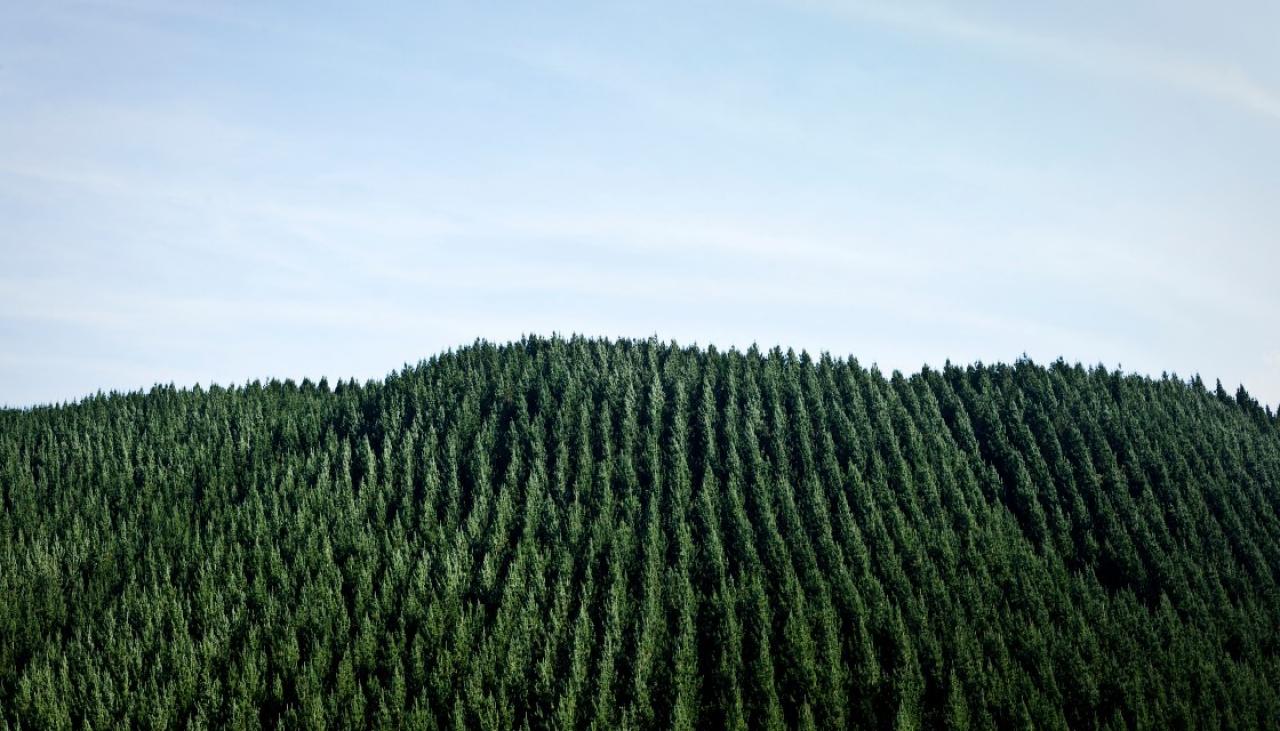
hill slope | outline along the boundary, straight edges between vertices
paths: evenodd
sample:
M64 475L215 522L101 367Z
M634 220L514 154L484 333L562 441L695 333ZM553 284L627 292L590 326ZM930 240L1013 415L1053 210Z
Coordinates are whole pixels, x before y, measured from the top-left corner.
M649 342L533 339L501 347L479 343L371 384L270 384L93 397L75 405L0 413L0 722L30 728L329 726L639 728L818 726L827 728L1275 726L1280 712L1280 424L1246 395L1059 364L953 368L887 378L852 361L783 354L685 349Z

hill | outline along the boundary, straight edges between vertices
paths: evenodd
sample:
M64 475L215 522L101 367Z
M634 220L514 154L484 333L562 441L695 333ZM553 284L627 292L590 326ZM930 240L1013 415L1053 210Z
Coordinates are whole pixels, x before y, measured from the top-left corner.
M656 342L551 339L467 346L373 383L282 382L94 396L76 404L0 413L0 721L11 728L127 727L644 728L1098 728L1276 727L1280 707L1280 421L1246 394L1059 363L955 367L887 377L852 360L787 353L684 348Z

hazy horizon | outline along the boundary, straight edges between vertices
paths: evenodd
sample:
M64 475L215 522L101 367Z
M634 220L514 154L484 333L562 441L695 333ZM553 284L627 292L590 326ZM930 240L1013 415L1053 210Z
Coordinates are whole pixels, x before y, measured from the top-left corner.
M1056 360L1203 380L1280 404L1280 205L1280 6L1261 2L1208 7L1193 3L1032 7L1014 3L762 2L489 8L457 3L387 5L377 14L328 5L103 0L0 8L0 405L19 407L76 400L99 391L290 378L375 379L452 347L558 332L732 346L795 347L912 373L925 364Z

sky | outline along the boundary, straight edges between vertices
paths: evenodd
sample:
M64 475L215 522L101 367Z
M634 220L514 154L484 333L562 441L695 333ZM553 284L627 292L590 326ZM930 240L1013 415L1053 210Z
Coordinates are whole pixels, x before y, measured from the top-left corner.
M376 378L452 347L555 332L823 351L910 374L926 364L1058 359L1239 386L1273 407L1280 402L1280 10L1278 2L966 2L757 0L619 3L287 3L104 0L0 3L0 406L72 401L94 392L279 378Z

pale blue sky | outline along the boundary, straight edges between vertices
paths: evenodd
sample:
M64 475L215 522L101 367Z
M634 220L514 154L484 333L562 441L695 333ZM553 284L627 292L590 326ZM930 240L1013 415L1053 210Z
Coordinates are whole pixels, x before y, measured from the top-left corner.
M1241 384L1274 407L1280 388L1280 4L1172 2L701 2L613 4L481 3L233 3L112 0L82 3L10 2L0 8L0 405L72 400L93 391L280 377L376 377L454 345L556 331L731 345L796 346L913 372L926 363L1057 358Z

